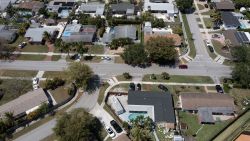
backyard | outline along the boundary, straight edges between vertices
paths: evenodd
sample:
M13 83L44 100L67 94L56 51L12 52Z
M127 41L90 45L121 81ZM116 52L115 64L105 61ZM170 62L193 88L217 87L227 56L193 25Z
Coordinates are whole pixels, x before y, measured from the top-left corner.
M59 87L54 90L50 90L50 92L57 103L59 103L65 101L69 96L68 92L68 88L64 86L60 86L62 87Z

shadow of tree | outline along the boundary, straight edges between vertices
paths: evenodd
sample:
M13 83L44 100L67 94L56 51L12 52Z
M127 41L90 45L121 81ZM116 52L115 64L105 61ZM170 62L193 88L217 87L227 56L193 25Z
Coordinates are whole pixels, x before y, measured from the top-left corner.
M97 89L100 87L100 77L97 75L93 75L93 76L88 82L87 86L86 91L91 94L92 93Z

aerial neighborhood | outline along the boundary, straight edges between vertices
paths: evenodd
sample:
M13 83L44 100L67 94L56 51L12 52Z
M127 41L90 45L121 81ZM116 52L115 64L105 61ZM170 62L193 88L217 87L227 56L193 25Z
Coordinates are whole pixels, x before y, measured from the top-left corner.
M250 18L250 0L0 0L0 141L123 141L250 141Z

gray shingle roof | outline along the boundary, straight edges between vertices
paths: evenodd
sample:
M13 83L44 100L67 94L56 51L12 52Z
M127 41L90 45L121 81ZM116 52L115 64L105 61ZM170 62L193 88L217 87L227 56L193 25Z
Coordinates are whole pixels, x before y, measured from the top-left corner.
M0 38L5 40L9 42L12 42L16 37L16 32L14 31L8 30L8 28L4 25L0 25Z
M82 3L82 4L79 9L80 11L90 13L90 12L94 13L94 12L98 15L103 15L105 7L105 4L97 3Z
M233 15L231 12L221 12L221 17L225 25L228 26L240 27L241 25L238 19L234 16Z
M132 10L133 12L135 8L133 4L127 3L119 3L117 4L111 4L111 10L114 12L127 12L128 9L130 9L130 13Z
M136 26L132 25L124 25L120 26L115 26L114 29L115 39L122 38L130 38L134 40L136 39Z
M14 116L15 116L33 108L39 105L44 102L47 102L48 100L48 99L44 92L42 88L39 88L39 89L32 91L29 92L5 104L0 106L0 115L3 116L5 112L13 112Z
M128 96L128 104L131 105L153 105L154 107L155 122L162 122L175 123L175 115L174 111L173 102L171 94L162 92L141 91L140 91L129 91Z
M51 34L53 34L54 31L58 30L57 28L53 27L54 28L50 27L43 27L41 28L29 28L26 32L25 37L27 38L31 38L31 41L34 42L41 42L43 39L43 35L45 31L46 31Z
M0 0L0 11L6 10L4 9L10 4L8 3L13 3L17 0Z
M235 8L233 2L227 1L223 1L221 2L217 2L215 3L216 7L216 9L221 10L234 10Z

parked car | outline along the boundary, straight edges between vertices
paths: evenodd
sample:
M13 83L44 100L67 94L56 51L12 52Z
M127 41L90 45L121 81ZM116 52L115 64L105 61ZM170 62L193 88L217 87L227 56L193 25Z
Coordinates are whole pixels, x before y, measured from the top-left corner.
M203 5L206 7L204 8L208 8L209 7L208 4Z
M74 55L70 57L70 59L75 60L80 60L81 58L82 57L78 54L74 54Z
M208 40L204 40L206 44L206 46L211 46L211 44Z
M105 126L105 129L111 138L112 138L116 136L114 132L111 127L107 126Z
M103 60L107 60L110 61L112 59L110 57L106 56L100 58Z
M158 88L166 92L168 91L168 88L165 86L161 84L157 86L159 87Z
M141 84L139 82L137 85L137 90L140 91L141 91Z
M115 129L117 133L121 133L122 131L122 129L115 120L111 120L113 121L110 121L110 123L114 129Z
M218 93L224 93L224 92L221 86L220 85L216 85L215 87Z
M17 46L20 48L22 48L26 46L28 44L25 42L23 42Z
M215 52L214 51L214 48L213 47L209 45L208 48L211 53Z
M129 90L134 91L135 91L135 84L134 83L130 83L129 86Z
M188 69L188 66L183 64L184 65L179 65L179 69Z
M38 85L39 80L40 79L36 77L34 78L33 79L33 85Z

